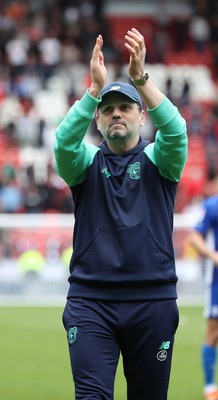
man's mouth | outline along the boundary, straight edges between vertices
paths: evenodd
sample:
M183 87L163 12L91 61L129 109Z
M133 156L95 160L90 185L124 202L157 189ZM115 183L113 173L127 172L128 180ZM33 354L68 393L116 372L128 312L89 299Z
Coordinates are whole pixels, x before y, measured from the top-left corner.
M125 124L120 121L115 121L111 123L110 126L110 127L114 126L121 125L125 126Z

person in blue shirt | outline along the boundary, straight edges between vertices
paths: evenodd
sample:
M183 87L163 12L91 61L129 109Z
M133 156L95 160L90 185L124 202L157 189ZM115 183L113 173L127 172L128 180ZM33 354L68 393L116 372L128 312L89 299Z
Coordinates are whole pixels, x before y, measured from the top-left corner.
M206 400L218 400L218 388L215 380L216 376L217 353L218 335L218 195L213 195L204 200L202 207L203 214L201 219L192 232L187 236L187 244L193 246L202 257L210 260L210 263L206 265L204 276L205 284L205 297L204 316L207 322L205 339L201 351L202 365L204 381L204 395ZM212 237L213 243L207 238ZM217 187L217 176L215 180Z
M126 379L128 400L142 400L146 399L167 400L168 389L175 332L178 324L177 291L177 277L175 271L175 259L172 239L174 202L176 191L187 157L187 140L186 123L177 109L171 102L156 86L145 70L146 47L143 36L133 27L125 34L125 47L129 55L128 71L131 82L107 82L107 71L104 61L102 35L97 36L90 62L91 84L82 97L74 103L56 130L55 154L57 171L71 190L75 206L74 211L73 253L70 262L69 288L66 306L63 313L63 321L67 334L76 400L102 399L109 400L114 399L114 381L120 354L122 355L124 374ZM142 139L140 132L146 120L143 102L156 127L156 135L154 144ZM98 146L86 142L85 136L94 118L104 141Z

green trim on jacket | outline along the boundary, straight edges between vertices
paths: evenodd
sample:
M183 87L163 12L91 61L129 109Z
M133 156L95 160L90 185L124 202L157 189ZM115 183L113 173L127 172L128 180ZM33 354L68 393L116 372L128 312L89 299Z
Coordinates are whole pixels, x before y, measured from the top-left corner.
M85 135L94 117L96 107L100 103L101 98L97 99L93 98L87 90L81 99L76 101L70 109L56 131L56 139L54 147L57 172L65 181L70 187L83 182L85 180L88 167L92 164L93 159L99 148L92 144L87 144L84 140ZM148 111L157 129L155 142L148 145L144 150L146 154L150 159L158 168L161 175L173 181L178 182L181 176L187 157L187 134L185 121L180 114L178 110L170 101L166 96L160 105L154 109Z
M145 148L145 153L158 168L160 174L166 178L176 182L179 181L186 162L188 150L187 146L188 142L186 124L185 120L182 117L178 110L166 96L159 106L152 110L147 110L149 113L157 129L155 140L156 141Z

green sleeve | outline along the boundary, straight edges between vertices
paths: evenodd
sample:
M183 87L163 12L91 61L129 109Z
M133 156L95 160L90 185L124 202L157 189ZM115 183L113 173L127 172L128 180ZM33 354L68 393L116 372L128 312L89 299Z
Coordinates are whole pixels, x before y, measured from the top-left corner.
M70 187L82 182L86 176L87 169L91 164L96 153L99 149L96 145L84 143L84 137L94 117L95 110L100 100L93 98L87 90L83 97L75 102L68 112L65 117L56 130L56 140L54 145L54 149L57 172L65 181Z
M188 143L186 123L176 107L171 102L167 97L164 97L162 103L154 109L148 111L157 129L155 140L155 142L148 145L145 149L145 153L158 168L161 175L170 180L177 182L179 181L186 162L188 150Z

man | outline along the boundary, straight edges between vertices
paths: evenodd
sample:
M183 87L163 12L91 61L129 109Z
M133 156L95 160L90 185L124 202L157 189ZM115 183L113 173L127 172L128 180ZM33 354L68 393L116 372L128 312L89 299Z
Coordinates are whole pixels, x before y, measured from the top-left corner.
M173 209L176 188L186 161L187 145L186 124L176 108L159 90L144 71L146 49L143 36L133 27L125 36L125 46L130 56L128 72L138 90L131 84L116 81L104 87L107 75L102 49L103 41L101 34L97 37L90 62L91 84L82 98L73 105L56 131L55 152L58 172L71 188L75 205L75 220L73 246L74 250L70 264L70 285L67 303L62 317L67 333L75 391L76 400L100 399L113 400L114 380L119 357L121 352L127 385L127 400L167 399L174 336L178 323L175 264L172 241ZM139 132L145 121L145 112L142 108L142 98L158 130L155 143L149 144L141 139ZM94 116L99 130L105 139L99 147L85 143L84 137Z
M204 382L204 395L206 400L218 400L218 388L215 382L216 362L216 348L218 341L218 195L213 195L206 199L203 204L203 216L201 220L187 238L187 244L192 245L199 253L203 257L211 261L211 263L205 266L205 299L204 316L207 322L205 339L203 344L201 353ZM214 242L214 247L208 239L209 233L212 235ZM214 182L217 192L217 178L215 178Z

